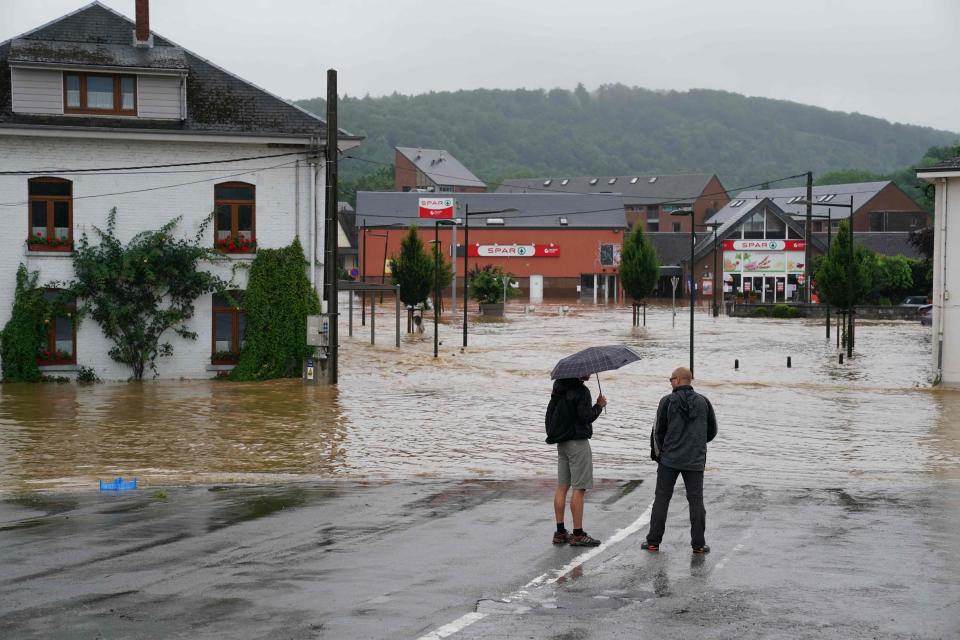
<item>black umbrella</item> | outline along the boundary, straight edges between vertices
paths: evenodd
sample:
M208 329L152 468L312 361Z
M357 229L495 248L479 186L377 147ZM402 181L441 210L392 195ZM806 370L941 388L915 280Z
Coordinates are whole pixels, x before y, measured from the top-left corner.
M604 371L618 369L640 359L640 355L632 348L625 345L592 346L562 359L561 359L551 372L551 379L581 378ZM602 394L599 382L599 376L597 376L598 388Z

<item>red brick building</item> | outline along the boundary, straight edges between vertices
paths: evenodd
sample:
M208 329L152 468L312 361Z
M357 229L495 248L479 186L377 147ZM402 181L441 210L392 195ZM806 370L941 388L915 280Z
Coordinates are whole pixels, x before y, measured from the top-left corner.
M622 200L618 194L525 194L465 193L456 195L458 223L455 233L450 226L439 226L439 240L445 257L457 256L456 271L459 291L463 281L464 223L466 211L470 209L468 260L470 269L488 264L497 265L515 276L524 290L529 290L531 280L541 278L544 295L597 297L612 301L618 288L617 267L626 228L622 213ZM389 281L387 261L399 252L401 241L411 225L417 226L424 244L434 241L435 221L418 217L418 200L423 193L357 192L357 220L361 271L369 282Z
M395 147L395 184L394 191L404 192L415 191L440 192L451 192L455 193L466 192L480 193L488 191L486 184L472 173L461 163L445 150L401 147Z
M700 225L729 202L729 197L715 174L677 174L673 175L594 176L521 179L507 180L497 189L497 193L619 193L623 196L625 223L630 229L638 221L642 222L644 231L649 233L690 232L690 217L671 216L674 211L693 208L694 212L694 223Z

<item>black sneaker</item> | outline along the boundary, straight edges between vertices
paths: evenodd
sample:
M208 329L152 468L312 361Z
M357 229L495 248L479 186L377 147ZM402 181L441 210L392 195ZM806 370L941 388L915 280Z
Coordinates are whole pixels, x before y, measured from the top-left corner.
M704 545L700 547L693 547L692 551L695 554L702 555L710 552L710 548L708 545Z
M659 543L653 543L644 541L643 545L643 549L648 551L655 552L659 550Z
M593 547L601 545L601 541L590 536L585 532L581 534L572 534L569 538L569 544L572 546L580 546Z
M558 531L554 533L552 543L555 545L564 544L568 544L570 535L565 531Z

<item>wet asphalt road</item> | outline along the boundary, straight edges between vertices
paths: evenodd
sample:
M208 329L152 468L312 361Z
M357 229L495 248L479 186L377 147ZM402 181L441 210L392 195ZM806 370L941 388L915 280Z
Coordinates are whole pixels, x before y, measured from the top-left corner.
M0 638L118 638L419 638L604 638L957 638L960 634L960 566L956 549L960 520L960 485L955 479L910 483L861 482L845 487L762 486L708 471L706 482L710 555L694 558L689 550L685 499L676 493L661 552L653 554L639 549L652 496L653 465L646 464L637 480L602 481L588 497L585 528L598 538L623 538L596 551L550 545L552 481L438 480L366 483L341 481L268 487L170 488L165 499L147 490L115 496L86 493L25 494L0 501Z

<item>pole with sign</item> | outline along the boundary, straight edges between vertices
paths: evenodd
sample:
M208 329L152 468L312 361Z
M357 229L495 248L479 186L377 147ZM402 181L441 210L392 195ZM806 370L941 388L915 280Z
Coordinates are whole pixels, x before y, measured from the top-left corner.
M675 327L676 309L676 291L679 281L679 277L675 276L671 276L672 292L672 327Z
M441 248L439 238L439 226L443 223L450 225L456 224L453 220L456 201L449 197L420 197L418 204L418 216L422 219L429 219L435 221L434 256L434 298L433 302L434 330L434 358L438 357L439 338L438 333L438 319L441 291L439 282L440 260Z

